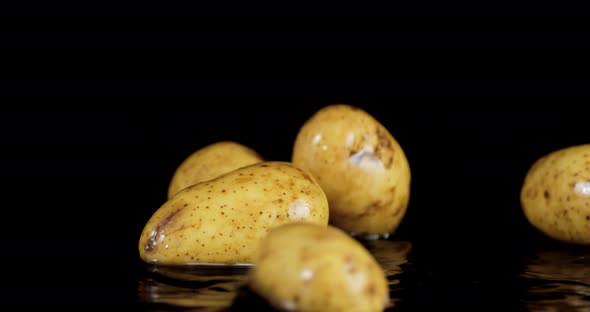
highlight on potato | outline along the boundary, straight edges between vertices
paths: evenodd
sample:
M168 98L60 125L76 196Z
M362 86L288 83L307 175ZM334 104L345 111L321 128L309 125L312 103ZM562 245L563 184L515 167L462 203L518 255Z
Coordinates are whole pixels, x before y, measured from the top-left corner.
M329 219L328 202L322 189L308 172L288 162L266 161L237 169L211 180L192 185L182 190L157 209L145 225L140 237L138 246L140 257L144 262L171 265L201 264L205 263L218 264L251 264L260 239L276 226L297 221L304 221L326 226Z
M325 226L304 222L295 222L276 227L267 235L262 240L255 257L256 265L248 271L247 286L278 311L290 311L309 312L314 311L337 312L379 312L393 305L389 297L388 283L384 271L376 260L363 245L345 232L331 225Z
M223 174L245 166L257 163L264 161L263 157L257 152L251 148L238 142L230 141L220 141L205 146L197 150L182 161L175 171L170 182L168 190L168 198L170 198L181 190L191 185L201 182L210 180Z
M536 160L526 174L520 193L521 206L526 218L533 226L552 239L568 243L579 244L590 244L590 143L581 145L571 146L550 152Z
M315 177L326 194L330 207L330 223L358 237L369 238L386 237L395 232L406 213L410 198L411 171L408 160L401 146L388 130L375 118L367 112L355 106L343 104L335 104L323 107L306 120L298 132L293 146L292 161L295 165L307 170Z

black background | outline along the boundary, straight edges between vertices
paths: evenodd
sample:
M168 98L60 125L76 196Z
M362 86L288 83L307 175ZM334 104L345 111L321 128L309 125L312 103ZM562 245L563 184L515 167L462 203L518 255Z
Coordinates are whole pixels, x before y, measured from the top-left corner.
M409 296L419 303L443 304L457 301L481 307L488 290L511 289L504 284L520 267L519 251L536 246L552 246L556 244L539 233L523 217L518 196L526 172L536 159L556 149L589 142L587 104L588 83L584 80L583 39L587 36L579 32L358 32L162 32L106 31L65 31L65 23L44 31L3 33L12 54L2 82L3 102L22 110L0 113L1 167L3 206L2 266L11 272L0 286L3 299L19 304L132 305L136 302L137 279L144 268L138 258L137 242L144 223L164 201L168 184L177 165L194 150L219 140L234 140L252 147L269 160L289 160L297 129L318 109L329 104L344 103L359 106L377 118L395 137L408 155L412 172L411 205L394 239L412 241L416 270L409 283L419 290ZM485 281L485 291L474 291L473 280ZM515 298L503 296L495 299L499 307ZM61 109L60 104L73 104L79 110Z

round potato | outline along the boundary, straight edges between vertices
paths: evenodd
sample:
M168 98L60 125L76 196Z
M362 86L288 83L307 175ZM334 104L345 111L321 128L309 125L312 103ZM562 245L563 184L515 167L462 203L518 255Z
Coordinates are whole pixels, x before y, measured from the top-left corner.
M568 243L585 244L590 244L590 144L569 147L554 151L537 160L528 171L524 180L521 191L521 203L525 216L532 225L551 238Z
M210 180L220 175L245 166L257 163L262 162L263 158L254 150L246 146L236 142L230 141L221 141L205 146L191 154L181 163L174 173L168 188L168 198L170 198L179 191L191 185L201 182Z
M268 161L240 168L220 176L214 179L187 187L166 202L153 214L142 231L139 242L139 253L142 260L149 263L180 265L196 263L231 264L251 264L260 239L275 226L296 221L304 221L324 225L328 225L329 215L328 202L322 189L307 172L287 162Z
M307 170L317 179L327 196L330 206L330 223L350 233L365 237L391 234L396 230L405 214L410 199L410 181L411 177L409 163L401 146L381 123L365 111L353 105L329 105L319 110L304 123L297 135L293 149L292 160L294 164Z
M360 243L338 228L302 222L298 222L283 225L272 230L262 241L255 259L256 264L248 273L248 286L279 311L297 311L301 312L314 311L360 312L383 311L390 302L388 286L385 274L375 259Z

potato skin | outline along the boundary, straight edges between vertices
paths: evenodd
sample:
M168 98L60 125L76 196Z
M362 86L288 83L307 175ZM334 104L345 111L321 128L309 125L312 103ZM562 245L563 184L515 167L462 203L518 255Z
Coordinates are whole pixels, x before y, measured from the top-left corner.
M248 273L248 286L278 310L306 312L315 311L362 312L383 311L389 303L388 285L384 272L375 259L360 243L338 228L302 222L298 222L283 225L272 230L262 241L256 257L256 265Z
M305 221L327 226L329 215L328 202L321 188L307 172L287 162L268 161L240 168L212 180L196 184L181 191L161 206L152 216L146 224L139 239L139 253L142 260L149 263L180 265L195 263L233 264L251 263L260 239L270 230L276 226L295 221Z
M327 196L330 206L330 223L348 232L364 236L394 233L405 214L409 202L411 173L408 160L401 146L384 126L366 111L352 105L336 104L321 108L305 122L298 132L293 149L292 160L294 164L307 170L317 179Z
M531 224L546 235L559 241L576 244L590 244L590 144L586 144L563 148L552 152L536 160L527 173L522 186L520 196L522 209L526 217Z
M175 171L170 182L168 190L168 198L170 198L179 191L188 186L201 182L210 180L230 171L249 165L264 161L264 159L255 151L249 147L237 142L229 141L222 141L207 145L199 149L187 157L178 167Z

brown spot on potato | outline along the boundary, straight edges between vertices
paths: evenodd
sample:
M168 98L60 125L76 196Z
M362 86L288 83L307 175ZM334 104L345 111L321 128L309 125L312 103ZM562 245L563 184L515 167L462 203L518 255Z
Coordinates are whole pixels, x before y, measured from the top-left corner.
M377 126L375 133L377 139L377 143L374 149L376 155L382 162L385 168L387 169L391 168L394 159L393 156L394 152L392 147L391 142L385 130L381 126Z
M394 186L390 188L389 191L391 194L392 199L394 196L395 198L396 187L397 186Z
M297 168L299 172L300 172L304 179L312 183L313 183L313 181L310 175L302 169L301 168Z
M532 198L532 190L531 188L527 188L524 192L524 196L530 198Z
M316 232L318 233L313 233L313 239L322 240L329 238L329 236L324 232Z
M366 210L379 210L382 206L383 205L381 201L380 200L376 200L369 205Z
M160 235L164 235L165 229L171 222L174 218L180 211L188 206L188 204L184 204L184 205L177 209L172 212L158 224L149 239L148 239L144 248L148 252L152 252L158 244L157 239Z
M547 200L551 199L550 198L550 194L547 189L546 191L545 189L543 196L544 194L544 198Z
M249 182L253 180L253 178L249 176L243 176L243 174L240 174L240 177L236 178L235 181L240 184L248 183Z
M367 288L366 289L366 293L370 296L374 296L376 293L376 286L373 284L369 284Z
M587 215L586 218L586 220L590 220L590 215Z

